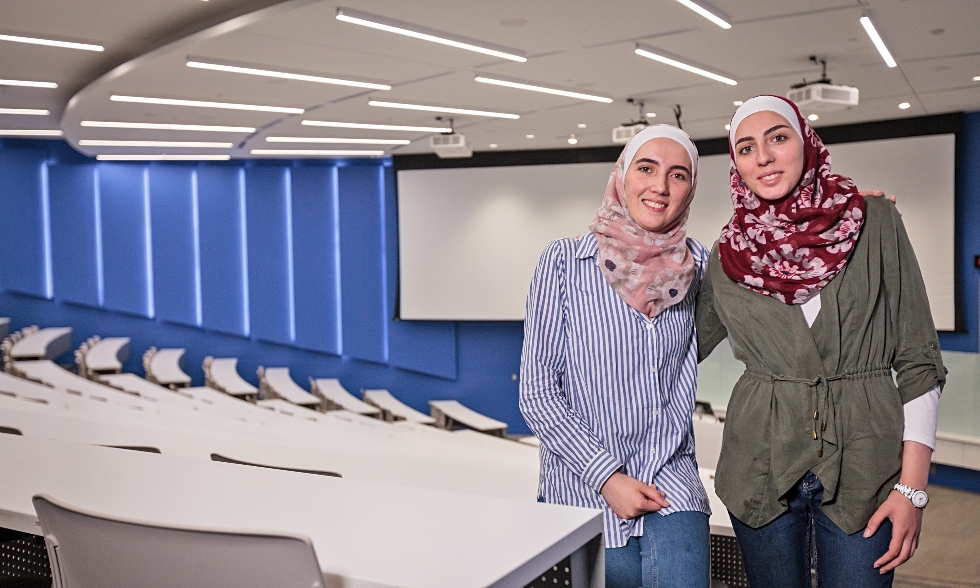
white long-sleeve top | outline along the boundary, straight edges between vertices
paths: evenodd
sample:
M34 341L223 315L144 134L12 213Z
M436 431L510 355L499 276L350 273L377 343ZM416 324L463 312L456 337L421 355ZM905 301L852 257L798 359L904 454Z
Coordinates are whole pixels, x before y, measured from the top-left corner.
M903 441L914 441L935 449L938 415L938 404L941 390L938 384L922 395L910 401L904 405L905 428L903 437ZM821 300L819 294L800 306L809 327L811 328L821 308Z

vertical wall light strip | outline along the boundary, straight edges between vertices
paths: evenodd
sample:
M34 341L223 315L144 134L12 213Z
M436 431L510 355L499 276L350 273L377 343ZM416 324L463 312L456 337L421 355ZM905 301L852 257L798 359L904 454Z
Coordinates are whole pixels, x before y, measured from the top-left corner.
M389 358L388 292L387 276L386 241L386 219L385 208L386 204L385 165L379 165L378 168L380 220L381 272L382 299L383 303L382 314L383 315L382 326L383 359L387 362Z
M147 313L150 318L155 318L154 276L152 252L152 233L150 203L150 192L149 167L143 167L143 176L144 212L144 223L146 268L147 298Z
M333 225L332 230L335 274L334 278L336 313L336 347L338 355L343 355L342 301L341 274L340 236L339 189L339 175L338 168L335 164L331 169L331 189Z
M291 176L291 170L286 167L284 176L285 188L285 201L287 252L287 271L288 293L289 329L291 343L296 341L295 287L294 276L293 230L292 211Z
M198 191L198 174L196 168L191 175L192 219L192 233L194 256L195 284L195 307L196 313L195 318L197 327L203 326L203 313L201 275L200 246L199 198Z
M243 167L238 169L239 194L241 242L242 283L243 293L243 328L245 336L249 336L250 332L249 288L248 259L247 234L246 200L245 169Z
M99 173L99 169L97 165L93 173L94 185L94 209L96 256L97 299L100 306L104 305L104 278L103 255L101 208L101 203Z
M48 299L53 299L53 282L51 228L50 201L48 163L46 162L41 165L40 172L42 204L42 224L44 255L45 287L45 294Z

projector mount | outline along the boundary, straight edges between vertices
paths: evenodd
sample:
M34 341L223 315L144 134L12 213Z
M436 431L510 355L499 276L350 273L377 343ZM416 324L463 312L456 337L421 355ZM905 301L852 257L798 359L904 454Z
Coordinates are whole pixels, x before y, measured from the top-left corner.
M827 61L824 59L820 59L814 55L809 55L809 61L816 65L821 65L821 78L818 80L809 82L804 78L802 82L791 86L791 89L797 89L805 87L809 85L822 83L823 84L832 84L831 79L827 77Z

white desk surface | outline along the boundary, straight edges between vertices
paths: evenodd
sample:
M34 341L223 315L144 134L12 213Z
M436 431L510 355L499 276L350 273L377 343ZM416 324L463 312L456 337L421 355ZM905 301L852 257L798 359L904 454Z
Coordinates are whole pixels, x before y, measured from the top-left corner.
M36 534L40 533L31 497L44 492L75 506L115 516L160 523L302 534L311 538L328 587L360 588L377 587L460 588L498 586L519 588L602 532L602 515L599 511L371 483L67 443L0 435L0 470L5 473L0 489L0 526ZM447 521L465 523L465 541Z
M386 411L399 418L412 422L423 424L435 424L436 420L432 417L414 409L400 401L387 390L381 389L375 390L364 390L363 395L365 401Z
M482 414L469 408L455 400L445 400L441 401L430 401L429 404L454 420L471 428L481 431L486 431L506 428L507 424Z
M319 404L320 400L310 393L302 388L293 381L289 374L289 368L285 367L264 368L264 376L267 383L277 395L288 401L298 405L306 405Z
M72 328L67 327L48 327L37 331L14 344L10 354L12 359L31 359L45 358L54 359L70 349Z
M190 376L185 373L180 366L185 350L181 348L169 348L165 349L159 349L153 356L150 362L150 368L153 375L156 380L166 385L173 384L189 384L191 380Z
M365 415L380 415L380 409L357 398L348 392L340 383L338 379L332 378L319 378L314 380L318 391L327 399L340 406L345 410L355 413Z
M94 371L118 371L122 369L122 363L128 358L130 337L109 337L101 339L89 349L85 356L85 364L88 369Z
M223 389L225 393L236 396L254 395L258 392L257 388L242 378L237 371L237 358L213 358L210 368L211 376L215 383Z

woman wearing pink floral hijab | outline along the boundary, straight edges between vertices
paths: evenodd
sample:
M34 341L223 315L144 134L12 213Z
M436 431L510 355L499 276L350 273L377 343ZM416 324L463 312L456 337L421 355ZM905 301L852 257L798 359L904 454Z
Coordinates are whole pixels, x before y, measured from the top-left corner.
M578 239L560 239L549 244L538 265L528 297L521 371L520 407L530 427L541 442L539 501L604 510L606 587L635 587L706 588L709 584L709 506L695 460L692 420L696 387L697 340L694 330L694 308L708 253L702 244L686 237L686 222L696 186L698 153L688 135L673 126L654 125L636 134L626 147L609 178L605 195L587 234Z

